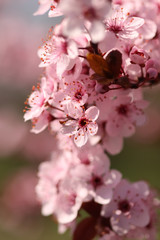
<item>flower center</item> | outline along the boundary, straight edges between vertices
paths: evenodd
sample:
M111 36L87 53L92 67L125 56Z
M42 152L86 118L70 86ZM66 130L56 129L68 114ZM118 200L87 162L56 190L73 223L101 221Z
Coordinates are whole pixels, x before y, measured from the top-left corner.
M79 91L78 90L75 94L75 98L78 100L81 100L82 98L82 93Z
M117 107L117 112L121 115L127 115L128 110L128 106L123 104L121 104L121 105Z
M92 179L91 182L92 180L92 185L93 185L95 189L101 185L103 184L102 179L98 176L93 175Z
M90 165L90 163L89 159L85 158L83 159L81 159L81 163L85 165Z
M123 30L123 21L119 21L121 20L118 18L115 18L108 20L106 26L107 24L107 30L114 32L116 34Z
M111 31L117 34L118 32L122 31L122 28L120 26L116 25L111 25L109 29Z
M88 120L85 118L81 118L79 122L80 127L84 127L88 124Z
M146 228L150 230L150 228L151 230L153 226L151 220L146 227Z
M123 200L121 201L120 201L118 205L118 209L122 211L124 213L131 211L130 210L130 205L128 201L129 200Z

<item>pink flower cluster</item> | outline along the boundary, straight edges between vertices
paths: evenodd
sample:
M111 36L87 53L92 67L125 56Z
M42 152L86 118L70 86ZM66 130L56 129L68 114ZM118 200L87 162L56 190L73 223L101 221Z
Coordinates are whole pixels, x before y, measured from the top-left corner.
M125 238L150 239L155 239L156 231L156 210L159 205L156 195L149 187L147 183L143 181L131 183L122 178L120 171L110 169L110 161L106 154L117 154L122 150L124 138L132 136L136 132L136 127L144 124L146 118L144 112L149 103L143 99L143 87L149 87L160 82L160 65L158 61L160 44L159 34L160 6L158 0L151 1L147 0L145 6L142 1L128 0L119 1L95 0L84 1L68 0L39 0L40 6L35 15L44 13L49 10L49 17L64 15L62 22L49 30L48 37L38 52L41 61L39 66L45 70L38 87L33 87L32 92L26 102L24 119L32 121L32 132L37 134L48 128L51 134L55 135L57 142L57 150L52 153L50 161L41 164L38 175L39 181L36 190L38 198L42 206L42 215L54 215L59 225L59 231L64 232L67 228L71 228L73 233L73 239L79 240L86 234L85 239L90 240L97 236L102 240L121 240ZM77 225L76 221L82 208L90 215ZM154 14L150 15L150 8Z

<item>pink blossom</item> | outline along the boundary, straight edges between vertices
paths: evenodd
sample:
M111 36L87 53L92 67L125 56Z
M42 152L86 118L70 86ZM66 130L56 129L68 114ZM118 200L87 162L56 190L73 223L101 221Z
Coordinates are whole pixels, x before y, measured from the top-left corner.
M52 0L39 0L38 4L39 2L39 7L38 10L34 13L35 17L37 15L45 14L44 13L49 10L52 3Z
M49 38L40 49L39 48L38 54L42 61L39 66L42 67L46 67L50 65L50 64L54 64L56 65L56 69L57 75L60 79L65 70L70 67L70 64L73 65L73 63L77 57L78 55L78 50L76 42L70 39L71 40L66 41L66 40L64 37L56 35L55 34L51 32L51 36Z
M59 3L60 0L39 0L39 2L38 2L40 6L39 6L38 10L34 13L35 17L37 15L41 15L45 13L50 9L50 10L48 14L50 18L51 17L61 16L62 14L58 7Z
M93 198L95 202L96 202L100 204L107 204L111 201L112 197L112 193L113 189L119 182L121 178L121 174L118 171L114 170L109 171L109 170L106 166L106 158L105 162L101 163L96 161L94 161L87 167L86 165L84 168L82 167L79 168L79 171L83 171L84 176L82 181L85 181L87 184L86 188L87 188L89 196Z
M147 77L152 80L156 79L158 76L158 72L160 68L160 65L159 64L156 60L150 59L146 62L145 66L146 72Z
M84 238L89 239L98 237L102 240L119 240L132 237L141 238L145 237L150 239L155 236L155 230L151 225L156 223L155 216L156 209L151 191L145 182L136 182L132 184L123 179L119 171L110 169L110 161L105 152L112 154L117 154L123 149L123 138L133 135L137 126L144 125L146 118L143 110L148 106L148 102L143 99L142 88L159 82L160 66L156 61L159 57L160 42L158 36L159 28L159 8L156 0L151 3L147 0L144 7L143 1L110 0L60 0L56 1L40 0L40 9L34 14L42 14L51 8L54 13L49 16L64 13L64 20L53 29L49 29L49 36L37 53L41 59L40 67L44 67L43 77L40 84L34 89L28 100L29 109L25 108L26 112L24 116L25 121L30 120L34 126L31 131L35 133L39 133L48 127L49 131L56 139L53 153L49 161L45 162L40 165L38 176L39 180L36 189L37 196L42 208L42 214L46 216L53 215L64 231L70 226L74 225L73 239L81 239L88 231L82 231L90 221L92 226L89 232L93 237L84 236ZM86 210L90 217L76 223L81 208ZM149 7L153 10L154 16L150 16ZM119 56L111 54L116 52ZM82 232L81 237L76 236Z
M66 114L70 117L70 121L69 119L63 124L62 129L63 133L66 134L71 135L75 135L74 137L74 141L77 146L80 147L86 144L86 143L88 139L88 135L94 135L97 133L98 127L97 123L94 121L98 118L99 112L99 111L97 107L93 106L84 111L83 108L77 106L72 103L70 103L66 105Z
M149 39L153 39L155 37L157 30L157 26L155 22L151 20L147 19L145 19L145 22L138 31L139 33L143 38L148 40Z
M99 143L101 143L103 149L109 153L109 154L114 155L120 153L123 147L123 137L116 136L114 137L108 135L105 130L105 125L108 123L102 122L103 123L98 122L99 127L98 130L97 134L94 136L90 137L89 142L90 140L91 145L95 146Z
M2 217L6 220L7 223L11 221L13 225L13 223L24 221L29 217L34 217L39 211L40 206L36 198L35 189L35 187L37 183L36 173L34 171L27 169L23 169L9 179L8 180L2 194L1 199L1 203L3 207L3 213L6 214ZM19 190L21 194L17 194L17 189ZM2 210L1 213L2 215Z
M75 179L65 179L62 184L60 188L61 194L59 194L57 201L57 205L56 216L59 222L63 224L69 223L73 221L77 216L79 210L81 206L87 195L87 191L86 190L79 182L80 181L75 181Z
M52 214L57 218L58 222L65 224L73 221L76 217L81 205L87 194L87 192L83 186L75 179L70 177L70 170L74 165L77 161L77 157L75 154L68 151L59 152L52 154L52 161L43 163L41 164L39 174L39 180L38 184L36 188L37 195L42 204L42 214L46 216Z
M156 213L157 209L159 209L160 205L160 203L158 199L156 198L156 194L155 192L151 190L150 193L147 198L147 206L149 210L150 217L150 221L149 222L144 228L138 227L137 228L130 231L127 235L128 238L145 239L149 240L156 239L157 230L158 224L157 214Z
M121 179L121 173L115 170L109 170L110 165L109 158L105 155L101 146L97 144L96 146L90 146L88 143L87 145L81 148L79 154L78 152L78 156L80 160L80 164L76 164L78 165L74 168L76 169L71 170L72 178L78 178L82 185L84 185L88 193L88 198L91 199L93 198L95 202L99 203L100 204L105 204L110 202L112 198L112 192L115 186L119 183Z
M44 215L48 215L52 214L56 211L56 207L58 194L58 184L65 176L68 170L69 165L67 165L69 160L70 154L69 152L67 152L60 154L56 153L52 155L52 159L55 159L55 161L45 162L40 165L39 174L38 173L39 178L40 178L37 186L36 187L36 192L39 200L41 201L42 205L42 214Z
M113 100L113 107L109 115L108 116L108 121L106 126L106 130L109 135L114 137L115 136L122 136L127 137L132 135L135 131L135 125L139 126L142 125L145 121L145 116L143 110L148 104L147 102L143 100L133 101L132 100L129 96L120 96Z
M138 37L138 33L137 31L144 23L144 19L137 17L129 17L130 13L125 13L123 7L118 7L116 8L115 8L111 17L105 20L105 22L106 30L109 31L113 32L117 37L124 39L133 39Z
M135 45L131 50L130 53L130 58L132 62L133 63L141 65L144 65L145 63L149 58L148 54L142 49L138 49Z
M52 119L52 115L47 111L43 111L39 117L35 118L32 119L32 127L31 132L38 134L39 133L46 129Z
M82 1L70 0L61 0L60 7L62 11L67 17L65 21L64 32L65 35L70 36L75 36L80 34L86 27L87 29L93 42L98 42L103 39L105 34L104 31L105 30L102 21L108 12L109 11L109 7L110 5L108 1L100 0L102 1L95 0L91 0L87 1L83 0Z
M47 86L47 80L46 78L42 78L41 82L41 86L38 86L38 88L34 90L30 96L29 96L28 100L28 104L30 108L27 110L24 116L24 120L26 121L31 119L38 118L43 112L45 110L48 108L48 105L47 105L51 100L53 97L49 94Z
M125 180L122 180L116 188L114 194L112 202L109 204L104 206L102 211L102 215L105 217L111 217L111 224L114 231L119 235L123 235L127 234L130 229L132 229L132 226L139 227L146 227L150 220L149 211L149 210L146 203L144 202L146 201L149 194L149 190L147 184L144 182L137 182L133 184L131 184Z
M123 148L123 138L121 137L112 137L106 134L107 135L103 138L102 139L102 145L105 150L110 154L114 155L120 153Z
M65 88L61 90L56 96L59 100L59 103L63 105L68 103L71 102L77 103L78 105L82 106L87 102L88 96L87 91L84 85L85 84L83 84L77 80L78 81L71 81L67 83L66 81L64 84Z

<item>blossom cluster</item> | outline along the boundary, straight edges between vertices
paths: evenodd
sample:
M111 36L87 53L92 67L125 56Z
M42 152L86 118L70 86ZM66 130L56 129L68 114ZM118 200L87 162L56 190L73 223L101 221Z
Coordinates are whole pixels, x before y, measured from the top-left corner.
M160 4L159 0L150 1L146 0L144 7L143 1L130 0L114 1L100 0L39 0L40 6L34 15L43 14L49 10L49 17L64 16L62 22L49 30L47 38L39 49L38 54L40 61L39 67L43 68L44 72L40 83L33 87L32 92L26 102L24 121L32 120L32 132L38 134L47 128L57 141L57 149L52 153L50 161L44 162L39 166L39 181L35 191L42 206L42 215L54 215L59 225L59 231L64 232L67 228L72 228L73 239L81 239L85 234L85 239L90 240L97 236L102 240L121 240L125 238L147 239L154 240L156 236L156 211L159 205L156 195L146 182L142 181L131 183L123 177L119 171L110 169L110 161L107 154L117 154L122 150L124 138L132 136L136 132L136 127L144 124L146 118L145 111L149 103L143 97L143 88L155 85L160 82L160 65L158 61L160 44L159 32L160 28ZM82 208L90 215L80 222L75 223ZM149 14L152 9L153 15Z

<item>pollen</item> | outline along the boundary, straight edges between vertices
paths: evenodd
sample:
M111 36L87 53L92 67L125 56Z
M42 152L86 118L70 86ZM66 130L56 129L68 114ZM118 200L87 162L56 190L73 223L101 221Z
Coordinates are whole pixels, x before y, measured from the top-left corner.
M35 86L32 86L32 91L35 91Z

